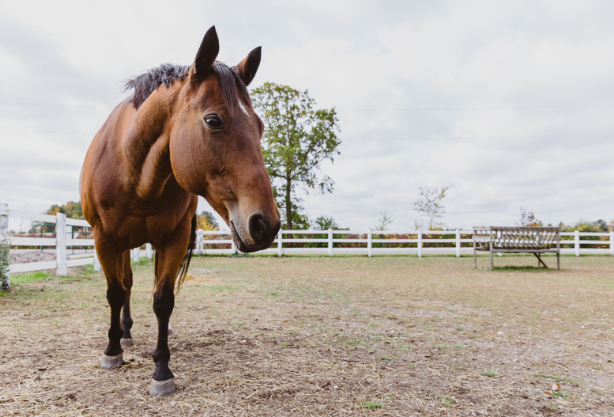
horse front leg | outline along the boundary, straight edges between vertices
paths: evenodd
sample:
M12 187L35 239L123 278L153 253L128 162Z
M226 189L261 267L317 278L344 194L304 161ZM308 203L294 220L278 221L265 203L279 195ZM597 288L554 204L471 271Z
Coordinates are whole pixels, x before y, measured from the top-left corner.
M170 351L168 346L169 326L169 322L174 306L174 279L172 283L166 283L160 286L154 294L153 308L158 320L158 336L157 345L153 357L156 367L153 377L150 389L150 396L162 395L164 396L173 394L175 391L174 376L169 367L170 355Z
M158 320L158 337L157 344L153 357L156 367L150 387L150 395L155 396L161 395L166 396L175 393L174 375L169 367L170 351L168 346L169 326L170 317L173 311L175 298L174 291L177 274L186 253L189 240L189 236L176 236L174 243L164 247L156 247L157 251L157 281L153 299L153 308Z

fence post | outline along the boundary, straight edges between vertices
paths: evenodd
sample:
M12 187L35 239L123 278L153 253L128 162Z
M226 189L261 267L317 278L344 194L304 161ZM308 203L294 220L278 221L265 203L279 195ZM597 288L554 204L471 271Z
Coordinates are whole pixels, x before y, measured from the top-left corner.
M204 230L199 228L196 232L196 248L194 248L197 255L201 255L204 254Z
M140 260L140 247L137 247L133 249L133 259L136 264L138 264Z
M328 253L331 258L333 254L333 232L332 228L328 230Z
M368 232L368 241L367 243L368 257L371 257L372 255L372 232L370 229Z
M417 243L418 257L422 257L422 232L423 231L419 230L417 232L417 237L418 241Z
M56 215L56 248L57 270L57 276L67 276L67 257L66 234L67 227L66 226L66 215L58 212Z
M0 243L3 243L4 239L8 239L8 205L4 203L0 203ZM10 275L8 271L9 264L7 265L6 276L2 276L2 272L0 269L0 291L4 290L8 290L10 287ZM5 250L7 251L6 255L9 255L10 246ZM8 262L8 259L0 260L1 261Z
M456 229L456 257L460 257L461 255L461 240L460 229Z
M614 258L614 231L611 231L610 234L610 253Z
M236 255L237 253L237 248L235 243L231 235L231 251L233 255Z
M94 271L99 272L101 271L101 266L95 247L94 249Z
M153 253L152 247L151 243L146 243L145 253L147 258L152 259Z
M574 246L575 248L575 256L579 257L580 255L580 239L579 230L575 230L574 234L575 238Z
M281 257L283 256L283 244L282 239L283 233L283 229L280 228L277 239L278 256Z

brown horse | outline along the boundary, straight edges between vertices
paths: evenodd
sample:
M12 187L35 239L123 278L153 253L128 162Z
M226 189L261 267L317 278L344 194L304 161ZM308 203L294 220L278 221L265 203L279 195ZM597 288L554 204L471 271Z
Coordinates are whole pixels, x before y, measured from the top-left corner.
M153 308L158 320L158 341L153 356L156 366L150 390L150 395L169 395L175 392L173 375L168 365L170 354L167 340L169 321L174 305L174 291L180 287L189 265L195 234L197 195L203 196L228 224L237 247L246 253L270 247L280 226L280 214L275 202L260 148L263 124L254 111L246 88L255 76L261 57L260 47L255 49L239 64L231 68L215 60L219 51L219 42L214 26L206 33L192 66L162 65L130 81L126 88L134 88L134 94L116 107L95 137L86 156L81 177L81 200L85 217L93 227L97 254L107 280L107 297L111 310L109 342L101 360L101 368L109 369L123 364L122 347L132 346L131 333L130 298L132 283L129 250L150 242L156 250Z

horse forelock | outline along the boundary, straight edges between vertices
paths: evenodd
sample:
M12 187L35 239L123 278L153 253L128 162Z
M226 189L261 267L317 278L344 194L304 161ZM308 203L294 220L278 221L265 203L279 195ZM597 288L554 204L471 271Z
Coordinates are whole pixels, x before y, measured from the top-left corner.
M190 66L184 66L169 64L163 64L158 67L153 68L142 74L128 81L125 86L125 92L134 88L134 92L131 101L137 110L147 99L150 95L162 85L169 88L175 80L184 80L189 74ZM225 103L231 112L235 107L237 103L251 103L246 86L235 71L223 63L216 61L212 67L212 71L216 75L223 98Z
M237 104L241 106L241 103L251 103L251 102L247 88L236 72L225 64L218 61L216 61L212 68L214 73L217 77L224 101L231 112L233 111Z

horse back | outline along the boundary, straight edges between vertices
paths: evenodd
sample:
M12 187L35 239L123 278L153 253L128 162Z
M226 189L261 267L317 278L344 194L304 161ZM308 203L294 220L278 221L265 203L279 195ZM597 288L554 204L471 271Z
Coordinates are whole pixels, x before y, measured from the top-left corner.
M182 189L172 176L167 181L162 194L154 200L142 199L137 193L137 183L142 167L135 166L134 162L126 152L126 140L137 129L136 122L137 112L129 99L125 99L114 109L94 138L86 155L81 177L81 198L84 215L97 234L103 234L128 249L149 242L154 244L163 238L165 233L190 220L196 209L196 197ZM141 149L142 153L147 154L148 149Z

